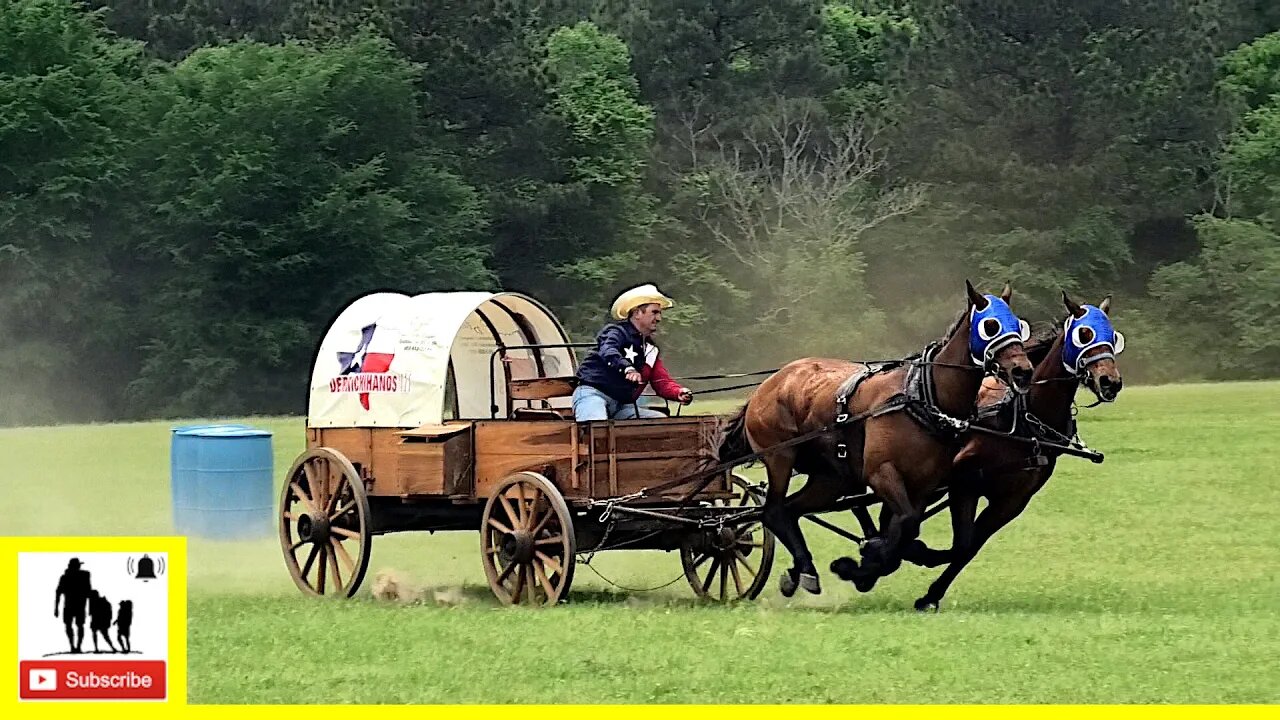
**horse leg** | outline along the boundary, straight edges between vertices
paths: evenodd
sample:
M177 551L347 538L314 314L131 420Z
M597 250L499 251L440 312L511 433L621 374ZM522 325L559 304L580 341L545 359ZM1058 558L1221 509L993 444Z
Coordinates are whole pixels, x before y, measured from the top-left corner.
M872 517L868 506L855 506L850 510L859 523L865 542L878 535L880 531L875 521ZM853 582L858 570L858 564L853 558L845 556L832 561L829 569L842 580ZM887 511L881 514L880 528L887 522L888 515Z
M769 486L764 505L761 521L777 538L793 557L793 565L780 579L780 590L785 597L791 597L798 586L803 586L808 592L816 594L821 591L816 569L813 565L812 558L799 528L799 516L791 513L788 508L787 492L795 457L794 452L784 451L771 454L763 460L768 474Z
M798 564L797 572L803 573L806 564L811 573L798 575L799 584L811 593L820 594L819 576L812 562L812 557L800 526L800 519L812 513L830 509L843 493L840 478L826 475L810 474L801 490L787 498L782 510L785 515L783 522L794 525L800 557L804 558L804 564ZM785 580L793 593L797 578L793 576Z
M902 559L918 566L933 568L951 562L960 548L965 547L971 542L975 515L979 496L966 490L967 483L949 482L949 507L952 524L953 540L951 548L945 549L930 548L923 540L916 538L905 545L902 552Z
M901 565L901 547L904 541L914 540L919 534L920 514L911 501L900 474L891 463L884 463L868 478L868 483L884 501L883 519L887 514L889 519L882 526L882 535L867 541L861 551L863 561L853 578L854 585L861 592L866 592L873 588L877 579L895 571Z
M916 565L930 568L952 562L971 545L974 531L974 519L979 499L978 494L966 491L953 486L949 499L953 539L951 548L943 550L930 548L921 540L917 539L907 544L903 551L903 559Z
M953 526L956 538L953 544L953 559L941 574L930 586L926 594L915 602L915 609L920 610L937 609L952 582L975 556L988 539L1025 509L1031 497L1031 493L1017 493L990 498L990 503L977 518L976 523L970 522L969 528L962 532L961 525L962 518L955 518L954 513L962 507L953 504ZM978 498L975 493L965 502L971 517L977 505Z

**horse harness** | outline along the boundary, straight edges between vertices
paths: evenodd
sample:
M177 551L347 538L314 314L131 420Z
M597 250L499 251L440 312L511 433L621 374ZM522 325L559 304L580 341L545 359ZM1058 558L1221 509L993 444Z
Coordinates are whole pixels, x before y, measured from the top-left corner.
M901 360L870 363L839 386L836 395L836 415L833 428L902 410L932 436L949 445L957 444L961 435L971 426L969 422L946 414L937 405L933 374L930 369L940 348L939 343L931 343L921 354ZM848 403L862 383L870 377L899 368L905 364L910 364L902 391L892 396L878 407L855 416L849 414ZM842 441L836 445L836 458L847 459L847 444Z

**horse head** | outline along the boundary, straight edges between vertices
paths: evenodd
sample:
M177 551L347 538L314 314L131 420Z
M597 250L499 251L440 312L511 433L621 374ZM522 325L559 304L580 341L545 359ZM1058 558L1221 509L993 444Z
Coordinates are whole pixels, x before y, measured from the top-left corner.
M967 279L969 329L968 351L971 362L1001 379L1020 395L1029 389L1034 368L1026 353L1023 343L1030 337L1030 326L1014 313L1009 304L1012 294L1011 286L1006 283L1000 295L979 294Z
M1116 356L1123 351L1125 344L1124 336L1113 328L1108 315L1110 307L1110 295L1103 299L1097 306L1076 304L1063 290L1063 301L1068 313L1063 330L1063 365L1068 372L1075 376L1103 402L1113 402L1122 388L1122 379L1116 363Z

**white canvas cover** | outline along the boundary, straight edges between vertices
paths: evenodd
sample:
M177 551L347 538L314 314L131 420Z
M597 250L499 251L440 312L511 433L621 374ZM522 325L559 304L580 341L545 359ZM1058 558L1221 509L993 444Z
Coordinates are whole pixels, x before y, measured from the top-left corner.
M514 379L574 375L577 361L571 349L508 350L506 363L493 355L501 340L502 346L569 343L562 325L547 308L523 294L475 292L429 293L415 296L385 292L363 296L346 307L328 328L314 361L308 401L308 427L416 427L454 418L490 418L490 369L492 364L496 417L506 417L506 371ZM557 407L568 406L569 398L556 398L550 402Z

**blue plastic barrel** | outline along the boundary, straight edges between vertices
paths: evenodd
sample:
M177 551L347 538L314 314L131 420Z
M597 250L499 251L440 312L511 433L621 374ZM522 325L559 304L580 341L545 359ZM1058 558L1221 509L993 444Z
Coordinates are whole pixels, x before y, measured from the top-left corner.
M195 425L174 428L171 452L171 483L174 528L178 534L216 539L251 539L270 535L273 525L273 466L272 436L270 432L243 425Z

